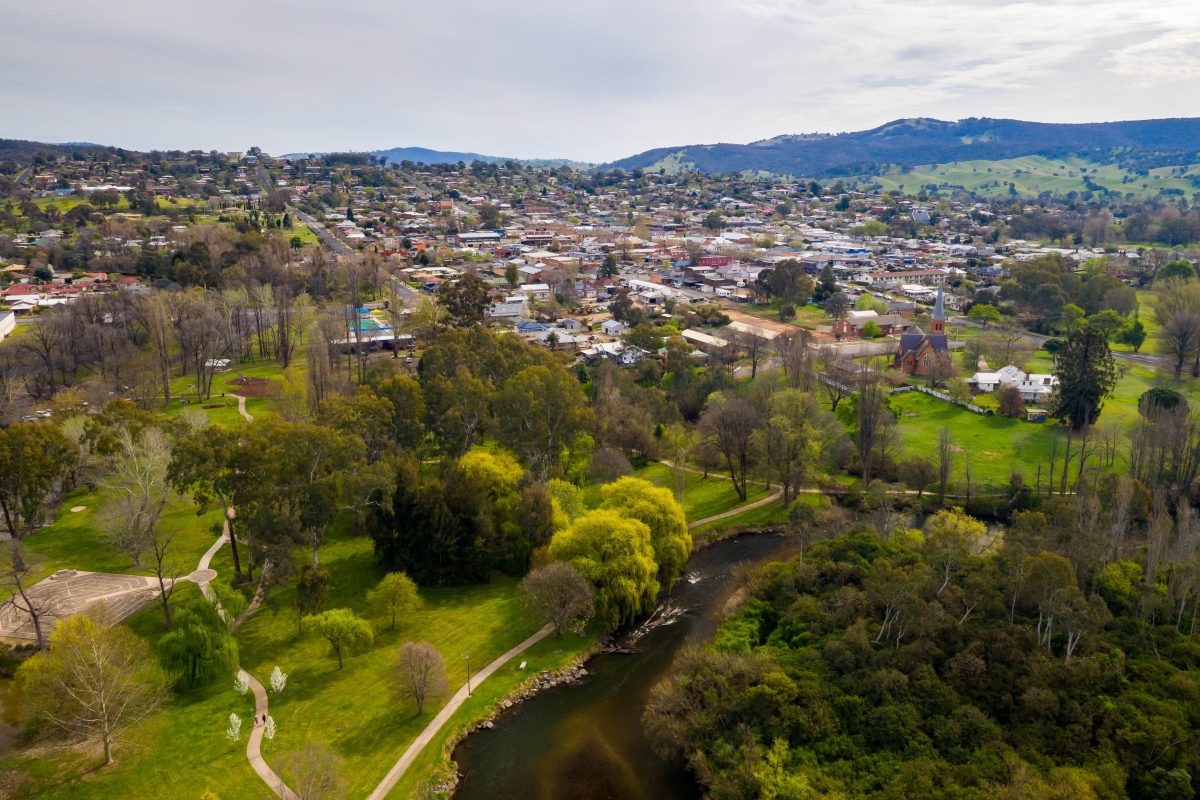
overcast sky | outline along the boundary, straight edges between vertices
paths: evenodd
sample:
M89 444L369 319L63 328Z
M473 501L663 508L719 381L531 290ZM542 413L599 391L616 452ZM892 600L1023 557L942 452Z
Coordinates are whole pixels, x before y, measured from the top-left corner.
M1 0L0 137L56 141L85 140L128 147L242 150L255 144L272 153L419 146L511 156L612 160L654 147L709 142L745 142L785 133L858 130L901 117L928 116L946 119L985 116L1068 122L1200 115L1200 8L1197 0L653 0L582 2L575 0L355 0L351 2L296 0L115 0Z

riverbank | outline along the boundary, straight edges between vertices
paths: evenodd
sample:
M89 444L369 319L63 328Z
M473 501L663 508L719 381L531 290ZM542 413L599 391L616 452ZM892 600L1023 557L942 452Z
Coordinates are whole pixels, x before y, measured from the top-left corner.
M491 730L482 726L491 720L493 729L503 713L536 696L532 688L547 681L540 676L544 674L555 676L582 666L599 647L595 636L567 635L559 638L547 637L492 675L489 680L475 689L471 696L423 750L388 796L399 798L448 798L453 794L459 779L457 766L452 757L454 750L473 732ZM505 701L511 703L508 709L502 708Z
M492 726L479 726L451 749L449 759L457 763L458 780L454 800L488 800L498 797L569 797L578 800L693 800L698 796L695 782L682 764L665 761L655 754L641 726L641 714L654 686L670 673L676 652L687 644L708 640L714 633L730 597L737 592L740 566L784 558L793 548L790 538L774 533L758 533L736 536L699 548L689 562L686 574L664 599L653 618L664 620L644 631L645 623L617 638L617 645L582 661L587 676L549 690L544 688L491 718ZM636 640L636 647L620 646Z

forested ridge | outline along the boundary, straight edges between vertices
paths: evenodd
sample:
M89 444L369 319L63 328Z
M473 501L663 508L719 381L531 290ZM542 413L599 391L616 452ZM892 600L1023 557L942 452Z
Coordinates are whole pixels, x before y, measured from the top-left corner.
M995 533L957 510L938 512L922 531L902 530L885 537L866 527L816 544L791 561L769 565L748 579L748 600L722 625L712 645L681 655L676 676L656 689L644 719L657 745L667 754L682 755L713 798L1134 798L1141 800L1194 797L1200 750L1196 732L1200 717L1200 642L1195 635L1195 519L1185 506L1172 515L1160 506L1147 520L1145 545L1137 559L1091 560L1059 535L1054 512L1020 512L1007 532ZM1058 510L1066 515L1074 502L1065 500Z

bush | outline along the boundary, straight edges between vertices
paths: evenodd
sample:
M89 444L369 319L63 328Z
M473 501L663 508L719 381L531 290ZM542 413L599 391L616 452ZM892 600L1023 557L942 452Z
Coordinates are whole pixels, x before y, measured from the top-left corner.
M633 467L629 460L620 452L612 448L598 448L593 454L588 470L589 478L597 483L608 483L633 473Z

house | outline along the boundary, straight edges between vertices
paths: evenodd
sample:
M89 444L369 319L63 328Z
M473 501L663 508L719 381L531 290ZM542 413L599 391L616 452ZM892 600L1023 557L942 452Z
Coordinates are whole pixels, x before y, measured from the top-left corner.
M681 335L684 340L700 349L707 354L712 355L724 352L728 345L727 341L723 339L701 331L689 328L682 331Z
M1025 373L1013 365L1008 365L994 372L984 371L977 372L966 380L972 390L978 393L990 393L995 391L1000 387L1004 385L1016 384L1025 379Z
M606 335L614 337L619 337L625 335L629 330L628 325L613 318L605 319L601 324L601 331Z
M916 325L912 320L900 314L879 314L873 310L850 310L845 318L835 321L832 327L833 334L840 338L846 335L863 337L863 327L869 322L874 322L879 329L880 333L887 335L905 332Z
M949 357L949 344L944 328L946 317L945 313L943 287L939 286L936 303L931 319L931 331L927 334L918 326L914 325L910 331L902 334L894 358L894 366L909 375L927 375L940 368L943 361Z
M604 358L624 366L633 364L650 355L645 351L619 341L605 343L598 343L580 352L581 357L590 362L594 362Z
M1050 374L1028 374L1013 365L1008 365L994 372L978 372L966 381L976 393L988 393L993 392L1004 386L1016 386L1023 401L1029 403L1045 402L1052 396L1059 383L1057 376Z
M15 330L16 324L15 314L10 311L8 312L0 312L0 342Z

